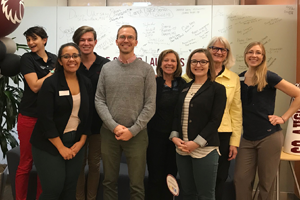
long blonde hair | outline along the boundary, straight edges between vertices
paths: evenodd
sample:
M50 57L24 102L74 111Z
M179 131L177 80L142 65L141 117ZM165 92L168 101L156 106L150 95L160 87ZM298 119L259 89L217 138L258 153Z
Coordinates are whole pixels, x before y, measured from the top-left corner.
M244 61L248 68L248 66L246 60L246 55L248 52L252 47L257 45L261 47L262 51L263 59L260 65L257 66L256 69L254 76L252 78L252 83L253 81L254 85L257 85L257 91L260 92L262 91L264 87L268 84L266 80L267 69L266 56L266 52L264 46L261 42L251 42L246 48L244 52Z

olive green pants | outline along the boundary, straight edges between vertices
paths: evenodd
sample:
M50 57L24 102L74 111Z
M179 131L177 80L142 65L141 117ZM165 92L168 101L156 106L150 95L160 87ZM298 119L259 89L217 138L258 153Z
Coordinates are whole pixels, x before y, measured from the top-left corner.
M147 130L145 129L140 132L134 137L127 141L120 141L116 140L114 133L103 127L102 127L100 132L101 134L101 154L103 162L104 171L103 190L103 200L118 200L118 192L117 188L121 157L124 151L128 167L128 171L130 182L130 200L144 200L144 180L146 164L146 152L148 144L148 139Z

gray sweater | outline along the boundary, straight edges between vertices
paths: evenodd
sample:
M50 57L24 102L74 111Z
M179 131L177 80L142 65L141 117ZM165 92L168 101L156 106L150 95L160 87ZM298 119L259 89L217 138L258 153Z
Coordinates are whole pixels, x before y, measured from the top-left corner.
M95 107L106 128L113 132L114 128L118 125L123 125L128 128L131 133L135 136L146 127L147 123L151 119L155 112L156 90L155 74L153 68L142 60L137 59L133 62L128 64L124 64L117 60L112 61L105 64L102 69L100 75L95 96Z

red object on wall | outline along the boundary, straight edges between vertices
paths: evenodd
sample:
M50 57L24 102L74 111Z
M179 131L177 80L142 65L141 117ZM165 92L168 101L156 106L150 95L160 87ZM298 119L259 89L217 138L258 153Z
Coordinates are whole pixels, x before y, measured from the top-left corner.
M24 1L22 0L1 0L0 3L0 38L5 36L11 33L18 27L22 20L24 15Z

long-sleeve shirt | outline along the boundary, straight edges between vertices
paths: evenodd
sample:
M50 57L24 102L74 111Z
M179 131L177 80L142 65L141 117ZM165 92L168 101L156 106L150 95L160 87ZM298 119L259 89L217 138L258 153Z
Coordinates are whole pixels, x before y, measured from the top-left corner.
M136 58L132 63L126 64L122 63L118 60L115 60L104 65L101 72L98 83L95 98L95 107L106 128L113 132L116 126L121 125L126 126L135 137L141 130L145 129L148 122L151 119L155 112L156 90L155 74L153 68L148 64Z

